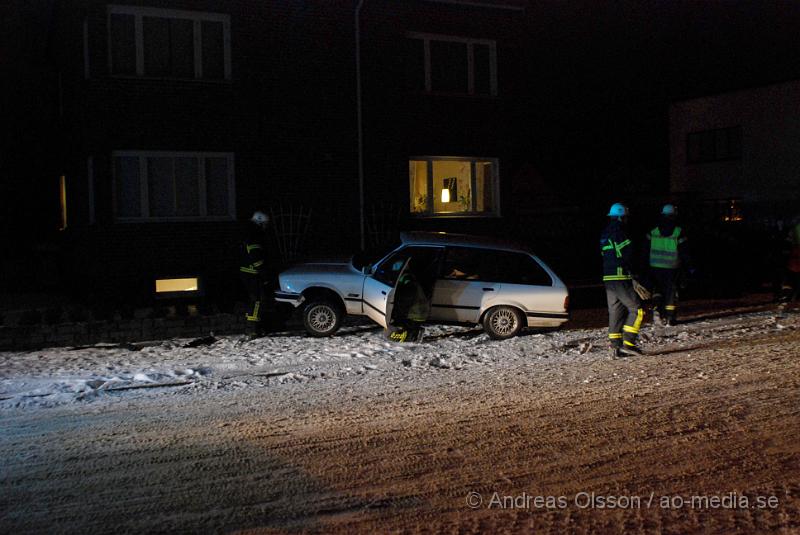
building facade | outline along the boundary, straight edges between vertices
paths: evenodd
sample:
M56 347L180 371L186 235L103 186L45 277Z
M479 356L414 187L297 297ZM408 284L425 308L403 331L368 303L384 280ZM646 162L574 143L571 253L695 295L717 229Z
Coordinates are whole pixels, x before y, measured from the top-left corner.
M800 82L790 82L672 103L670 110L671 191L676 195L695 202L700 201L716 206L718 218L729 221L741 221L747 218L790 217L797 215L800 191Z
M217 296L235 293L237 223L256 209L270 210L276 221L275 252L282 262L314 255L345 254L392 240L401 228L496 233L512 213L512 178L523 165L521 155L515 153L513 119L523 66L518 63L524 8L521 2L373 1L221 2L217 0L113 3L87 0L60 3L53 13L52 52L59 82L59 120L54 148L62 207L59 255L63 277L80 291L144 302L158 296L158 284L171 291L185 289Z

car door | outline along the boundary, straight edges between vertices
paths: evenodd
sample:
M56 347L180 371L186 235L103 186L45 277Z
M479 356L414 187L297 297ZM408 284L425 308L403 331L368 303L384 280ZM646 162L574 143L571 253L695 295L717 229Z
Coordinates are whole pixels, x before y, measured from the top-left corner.
M391 313L389 307L390 299L393 299L394 288L387 283L372 276L365 277L362 295L365 314L371 319L386 329L388 323L387 316L387 312Z
M554 287L552 278L534 257L526 253L507 251L497 251L492 254L493 259L492 264L495 271L494 280L502 281L503 287L498 296L500 302L518 307L530 318L558 318L566 315L564 308L565 289L561 287Z
M446 247L440 276L435 286L433 297L431 319L439 321L466 323L477 323L482 309L491 302L500 289L501 284L487 276L487 270L491 263L487 258L487 253L485 249L466 247Z
M391 317L395 285L406 268L413 269L418 279L423 280L430 279L429 285L433 285L442 247L426 246L409 246L400 249L390 255L376 266L371 274L365 278L363 290L364 313L382 327L386 328Z

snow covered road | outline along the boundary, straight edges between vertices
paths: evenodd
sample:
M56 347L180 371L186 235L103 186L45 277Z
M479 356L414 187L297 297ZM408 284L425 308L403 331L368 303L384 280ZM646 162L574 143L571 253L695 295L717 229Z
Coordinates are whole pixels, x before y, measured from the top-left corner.
M188 348L186 339L131 346L0 353L0 447L4 460L0 478L0 531L7 533L65 531L246 531L276 533L293 530L341 533L403 531L491 532L792 533L800 531L800 314L766 311L724 314L672 328L647 326L642 333L649 357L607 361L604 329L590 328L528 335L494 343L479 330L445 327L430 328L422 344L395 345L369 325L355 325L334 339L316 339L289 332L243 344L235 336ZM735 507L713 507L713 497L735 497L751 500ZM627 497L626 507L608 508L608 497ZM706 498L701 502L677 505L676 496Z

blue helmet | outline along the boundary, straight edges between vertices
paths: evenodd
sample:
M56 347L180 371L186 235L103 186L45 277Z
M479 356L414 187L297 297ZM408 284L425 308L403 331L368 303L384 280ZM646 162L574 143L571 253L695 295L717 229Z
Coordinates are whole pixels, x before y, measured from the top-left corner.
M665 204L662 209L661 214L665 216L674 216L677 214L677 210L675 206L671 204Z
M620 203L614 203L610 208L608 215L610 217L624 217L628 215L628 211L627 207Z

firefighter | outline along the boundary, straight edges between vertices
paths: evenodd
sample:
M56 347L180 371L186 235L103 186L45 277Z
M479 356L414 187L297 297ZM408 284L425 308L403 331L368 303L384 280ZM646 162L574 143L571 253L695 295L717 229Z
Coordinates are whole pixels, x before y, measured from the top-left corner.
M424 335L423 326L430 314L432 292L439 264L438 254L428 260L424 257L410 258L399 278L395 287L394 304L387 326L386 335L388 339L398 342L418 342L422 340Z
M678 296L678 279L681 267L688 265L688 257L686 249L686 243L687 239L681 227L676 224L677 209L673 204L665 204L661 211L661 218L658 226L652 229L646 236L649 243L649 264L651 279L655 286L654 299L655 308L654 321L659 320L668 325L675 325Z
M265 306L266 286L268 282L267 273L265 244L266 240L266 229L269 223L269 216L260 211L255 211L250 219L245 224L241 246L241 260L239 270L239 274L248 296L248 308L246 314L246 335L250 340L264 335L263 310Z
M397 342L418 342L422 340L423 334L423 324L427 320L430 310L430 301L416 276L410 272L406 272L399 277L396 287L391 321L387 328L386 335L390 340Z
M786 293L783 298L784 301L789 302L796 300L800 297L800 220L796 220L795 224L791 228L787 240L789 247L788 256L786 264Z
M628 355L642 355L642 351L636 343L644 315L644 309L633 285L633 247L626 231L628 208L619 203L614 203L608 213L610 221L601 234L600 243L603 262L603 279L607 298L609 314L609 341L611 358L617 358Z

